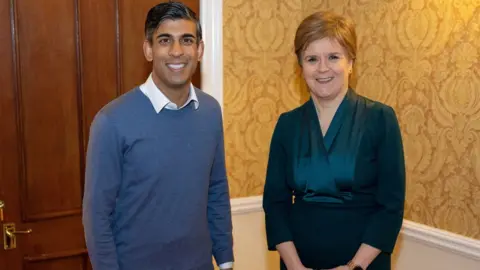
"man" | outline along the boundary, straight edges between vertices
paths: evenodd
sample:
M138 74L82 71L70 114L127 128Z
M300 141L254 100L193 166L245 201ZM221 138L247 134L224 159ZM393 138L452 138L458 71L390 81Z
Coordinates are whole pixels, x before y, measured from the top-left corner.
M232 269L233 259L232 242L232 227L228 186L225 167L223 134L221 110L216 100L192 86L191 79L202 56L204 47L201 28L194 12L181 3L170 2L157 5L148 12L145 25L146 39L143 46L146 59L152 63L152 73L143 85L133 89L105 106L96 116L91 127L87 156L85 190L83 205L83 220L90 259L94 270L213 270L212 254L221 269Z

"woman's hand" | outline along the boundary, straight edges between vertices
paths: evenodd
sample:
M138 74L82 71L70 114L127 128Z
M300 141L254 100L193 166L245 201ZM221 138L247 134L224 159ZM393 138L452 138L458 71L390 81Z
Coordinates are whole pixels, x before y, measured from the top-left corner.
M342 266L338 266L334 268L328 269L325 270L350 270L350 269L349 267L345 265L340 265Z
M311 268L307 268L302 265L298 267L293 270L314 270Z

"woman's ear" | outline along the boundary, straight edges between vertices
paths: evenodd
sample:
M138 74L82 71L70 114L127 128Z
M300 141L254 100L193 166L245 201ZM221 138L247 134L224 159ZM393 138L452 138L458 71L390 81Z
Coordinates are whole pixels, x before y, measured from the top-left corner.
M349 69L349 74L352 74L353 72L354 59L350 59L348 63L349 66L348 71Z

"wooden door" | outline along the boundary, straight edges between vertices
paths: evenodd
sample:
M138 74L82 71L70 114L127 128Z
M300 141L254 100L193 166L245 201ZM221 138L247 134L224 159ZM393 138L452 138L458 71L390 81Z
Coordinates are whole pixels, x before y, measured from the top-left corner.
M146 0L50 0L46 1L30 0L0 0L0 201L4 202L4 219L0 223L0 270L79 270L90 269L84 238L81 217L85 155L90 124L97 111L106 103L144 81L152 68L144 59L142 50L144 21L148 8L162 1ZM3 226L14 223L17 231L32 229L30 234L17 234L17 249L4 250ZM196 1L184 1L198 14L200 2ZM200 78L198 70L193 84L200 87Z

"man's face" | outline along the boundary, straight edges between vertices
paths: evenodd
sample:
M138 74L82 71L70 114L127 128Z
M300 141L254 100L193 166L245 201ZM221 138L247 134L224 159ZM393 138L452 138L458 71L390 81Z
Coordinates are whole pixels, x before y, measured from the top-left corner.
M144 43L144 53L147 61L153 62L153 67L152 78L159 88L163 90L188 89L191 82L191 79L196 70L197 65L203 54L203 50L204 46L202 41L199 42L196 33L196 25L193 21L182 19L176 20L167 20L163 21L153 35L151 44L147 39Z

